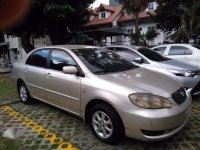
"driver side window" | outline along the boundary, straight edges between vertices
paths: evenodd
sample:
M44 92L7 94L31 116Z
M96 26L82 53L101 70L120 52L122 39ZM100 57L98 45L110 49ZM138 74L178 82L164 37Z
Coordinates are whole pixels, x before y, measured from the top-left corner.
M76 64L74 60L72 58L67 52L59 50L53 50L51 54L49 66L49 68L55 70L62 71L63 67L66 66L75 66Z

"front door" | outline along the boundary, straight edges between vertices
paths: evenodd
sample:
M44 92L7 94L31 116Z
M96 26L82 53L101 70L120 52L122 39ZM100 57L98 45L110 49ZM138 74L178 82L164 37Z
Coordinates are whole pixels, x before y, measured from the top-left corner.
M80 89L81 77L74 75L70 74L66 74L62 72L62 68L65 66L76 65L75 61L72 58L66 51L55 49L56 50L52 50L51 56L49 62L49 66L46 75L46 83L45 81L46 87L46 93L47 101L67 110L78 115L80 114Z

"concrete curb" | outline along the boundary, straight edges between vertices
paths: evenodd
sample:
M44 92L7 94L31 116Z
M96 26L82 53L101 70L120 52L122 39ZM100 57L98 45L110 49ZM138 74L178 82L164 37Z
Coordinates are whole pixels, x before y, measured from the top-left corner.
M18 103L21 101L19 100L13 100L15 101L10 101L2 103L0 103L0 107L6 105L8 105Z
M7 74L12 72L13 71L9 71L5 72L0 72L0 74Z

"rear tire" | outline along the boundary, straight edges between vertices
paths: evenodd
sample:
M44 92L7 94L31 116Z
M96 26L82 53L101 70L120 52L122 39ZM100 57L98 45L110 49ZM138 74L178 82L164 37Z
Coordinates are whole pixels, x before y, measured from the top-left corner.
M28 90L24 82L21 82L18 87L18 91L20 99L24 104L30 104L32 102L32 98L31 98Z
M124 137L124 127L122 122L119 116L115 110L110 106L106 104L97 104L90 110L88 119L90 128L95 136L95 137L104 142L109 143L114 143L118 141L123 137Z

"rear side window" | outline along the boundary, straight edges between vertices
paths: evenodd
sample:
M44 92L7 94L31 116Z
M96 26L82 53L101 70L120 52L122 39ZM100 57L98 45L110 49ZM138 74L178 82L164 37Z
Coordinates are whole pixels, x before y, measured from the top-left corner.
M165 47L161 47L155 48L153 50L162 55L164 55L165 49L166 51L166 45Z
M135 52L131 50L124 48L116 48L116 50L114 52L116 53L127 60L131 62L133 62L135 58L140 58L141 56Z
M75 62L70 55L66 52L59 50L53 50L51 56L50 60L50 64L49 68L55 70L62 71L63 67L66 66L75 66L76 64Z
M168 55L192 55L192 51L189 49L185 47L181 46L171 46L170 50Z
M47 59L49 52L49 50L37 50L37 51L31 54L27 60L26 63L27 64L32 66L43 67L45 68L46 66Z

